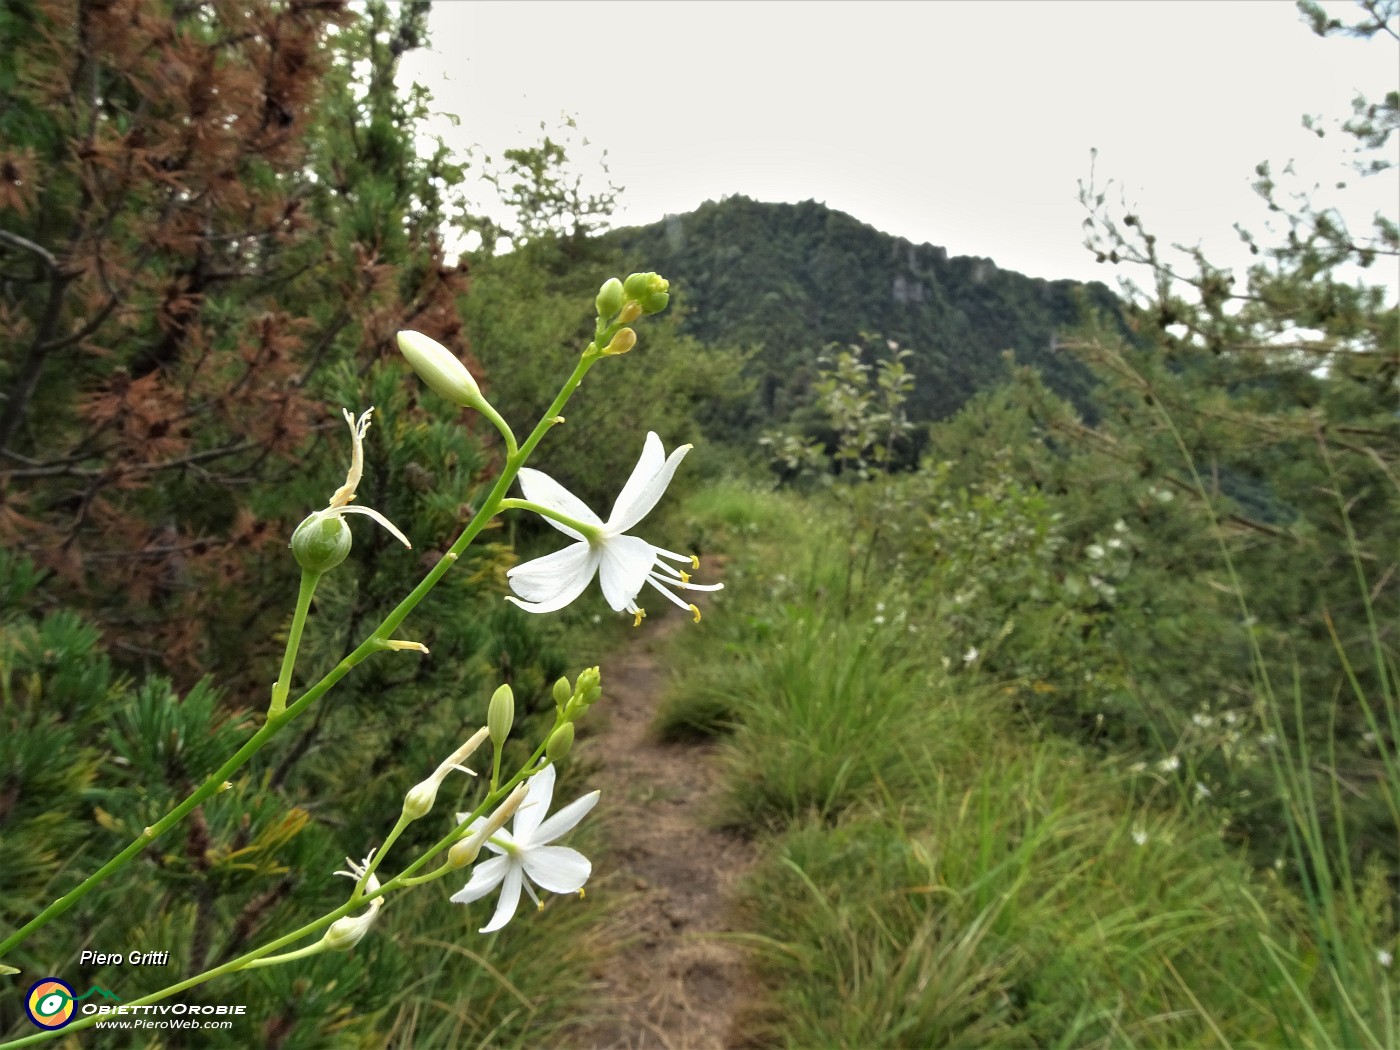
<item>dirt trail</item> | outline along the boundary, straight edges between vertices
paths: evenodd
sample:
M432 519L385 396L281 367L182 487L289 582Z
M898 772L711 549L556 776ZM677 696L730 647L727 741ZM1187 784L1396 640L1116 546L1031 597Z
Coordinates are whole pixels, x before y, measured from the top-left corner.
M589 781L603 791L600 813L606 808L610 851L590 892L623 899L603 934L622 945L597 975L603 990L591 1014L597 1019L572 1031L565 1040L568 1047L644 1050L705 1050L733 1046L729 1027L741 999L745 973L740 949L717 936L729 932L731 888L750 862L753 849L738 837L708 828L706 818L720 779L715 745L659 744L649 730L659 698L669 682L664 660L673 634L689 625L685 617L669 615L602 664L604 700L590 712L593 731L579 742L579 759L602 765Z

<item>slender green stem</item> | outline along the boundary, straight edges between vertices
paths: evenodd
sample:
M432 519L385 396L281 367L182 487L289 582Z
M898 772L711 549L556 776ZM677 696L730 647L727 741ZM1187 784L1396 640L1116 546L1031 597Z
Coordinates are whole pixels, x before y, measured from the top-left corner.
M501 501L500 510L517 509L537 513L567 526L590 540L600 537L603 531L600 525L581 521L548 507L525 499L508 498Z
M508 424L495 408L483 399L482 403L476 407L497 429L505 442L508 456L514 456L518 450L516 439Z
M290 933L222 965L122 1005L129 1008L148 1005L223 975L240 970L262 957L324 928L355 909L359 902L347 903ZM0 1045L5 1048L15 1048L39 1043L89 1027L101 1021L114 1019L115 1014L89 1014L62 1028L37 1033Z
M298 650L311 600L322 573L303 570L294 614L289 634L279 677L272 690L272 699L268 714L270 718L279 715L285 710Z
M320 953L319 941L275 959L268 957L283 948L320 931L376 898L431 881L451 873L452 868L444 864L426 875L414 876L430 859L462 838L475 817L484 815L493 806L509 795L521 781L534 772L545 751L543 742L506 784L489 794L473 811L472 816L404 869L400 874L375 890L366 892L358 885L344 904L295 930L228 962L122 1005L131 1007L151 1004L219 977L247 968L279 964ZM15 1048L47 1041L63 1033L71 1033L115 1016L111 1014L94 1014L83 1017L62 1029L36 1033L0 1046L6 1048ZM387 843L376 855L381 857L387 850Z
M413 819L402 813L382 845L375 851L366 866L364 872L357 881L352 896L352 900L356 899L362 895L369 880L403 831Z
M51 904L0 943L0 958L49 922L65 913L96 887L219 790L229 777L255 756L277 732L330 689L369 655L382 649L382 644L431 590L499 510L508 489L522 465L555 422L565 404L600 354L595 344L588 345L573 372L523 445L508 455L504 470L481 508L441 560L364 641L280 714L269 713L268 720L234 755L204 781L194 792L84 881Z

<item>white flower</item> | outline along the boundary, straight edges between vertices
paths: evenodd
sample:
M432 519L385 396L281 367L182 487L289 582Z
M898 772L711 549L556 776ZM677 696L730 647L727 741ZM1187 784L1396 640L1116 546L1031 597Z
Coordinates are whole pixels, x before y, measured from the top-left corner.
M528 612L545 613L563 608L579 596L597 573L604 596L613 610L631 612L639 624L644 612L635 601L643 586L649 583L670 601L700 618L698 608L681 600L671 589L717 591L723 584L701 585L691 583L689 575L667 563L664 558L698 567L698 559L661 549L638 537L623 534L638 523L658 502L690 445L681 446L666 457L659 436L650 431L639 460L605 522L564 487L540 471L522 467L518 475L526 500L568 519L569 523L544 515L551 525L579 542L509 570L506 577L517 596L506 598Z
M1086 549L1086 553L1090 559L1098 560L1104 558L1104 548L1098 544L1090 544Z
M594 791L576 800L545 821L544 817L551 801L556 777L554 767L550 765L530 779L526 795L515 815L513 833L499 830L485 845L498 855L476 866L467 885L449 899L457 903L472 903L501 885L500 901L492 920L479 932L490 933L504 927L515 913L523 886L537 906L543 907L529 880L556 894L580 891L591 873L591 863L575 849L549 844L576 826L598 801L599 791ZM474 829L485 824L485 818L479 818L470 825Z
M1393 955L1390 951L1380 948L1377 952L1377 960L1382 967L1389 968L1393 962Z
M1180 768L1180 758L1176 755L1171 755L1157 763L1158 769L1163 772L1173 772Z
M1149 838L1148 834L1143 829L1134 829L1132 832L1132 840L1139 846L1145 845Z
M966 664L970 664L978 658L980 654L978 649L975 647L970 647L963 656L963 662Z

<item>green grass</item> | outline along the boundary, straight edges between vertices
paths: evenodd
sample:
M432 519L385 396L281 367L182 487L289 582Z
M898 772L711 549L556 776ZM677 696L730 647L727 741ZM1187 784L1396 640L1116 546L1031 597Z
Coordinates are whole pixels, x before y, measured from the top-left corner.
M692 529L714 537L731 552L723 610L683 637L675 681L657 723L662 734L726 734L726 788L720 820L759 840L762 854L742 893L759 986L743 1027L756 1046L1009 1046L1297 1046L1386 1045L1396 1031L1389 1007L1394 975L1378 963L1372 930L1384 922L1387 880L1376 870L1342 896L1335 923L1318 925L1330 912L1271 869L1256 870L1242 848L1229 844L1220 812L1186 794L1142 791L1127 761L1040 732L1016 702L1027 683L993 680L977 667L946 666L932 655L939 624L915 607L894 575L880 592L856 587L843 615L848 545L815 505L736 486L720 486L688 506ZM1343 997L1332 936L1344 939L1352 989Z

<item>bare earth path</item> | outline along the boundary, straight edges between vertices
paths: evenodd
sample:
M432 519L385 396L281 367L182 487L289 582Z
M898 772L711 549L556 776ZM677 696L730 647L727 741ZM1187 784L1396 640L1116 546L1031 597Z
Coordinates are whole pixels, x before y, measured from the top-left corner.
M622 899L604 934L622 947L597 975L603 990L591 1014L597 1019L571 1032L565 1045L576 1048L628 1048L632 1050L703 1050L732 1046L730 1023L741 998L744 976L741 951L728 941L731 889L750 861L751 847L738 837L708 828L705 820L721 779L714 745L658 744L649 729L657 704L669 681L664 662L673 634L689 625L680 615L668 617L602 663L604 699L590 714L603 716L579 745L579 759L601 767L589 781L601 789L607 818L610 851L590 892Z

